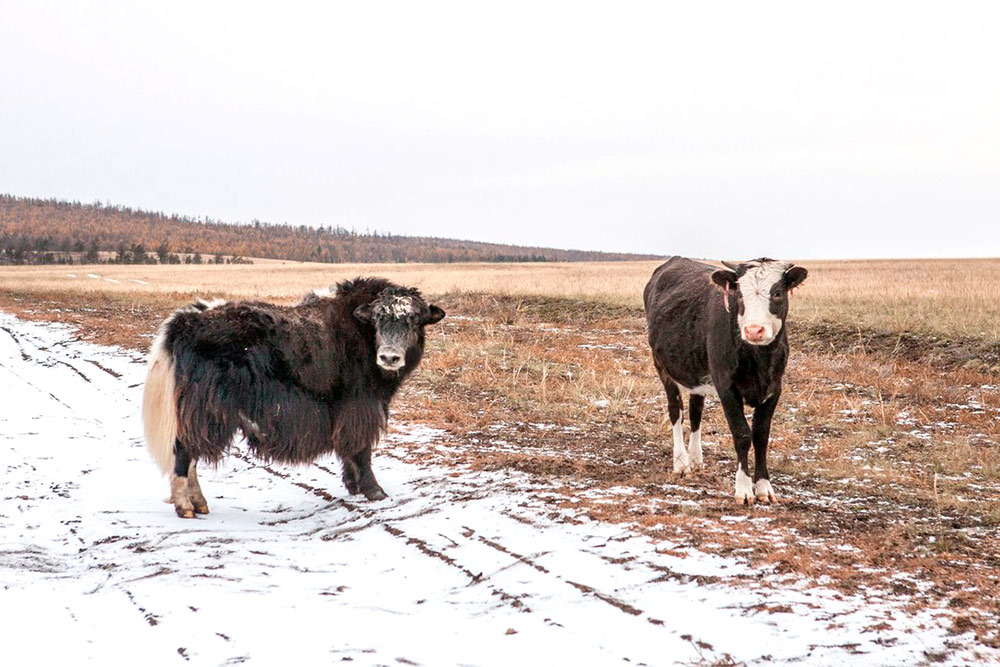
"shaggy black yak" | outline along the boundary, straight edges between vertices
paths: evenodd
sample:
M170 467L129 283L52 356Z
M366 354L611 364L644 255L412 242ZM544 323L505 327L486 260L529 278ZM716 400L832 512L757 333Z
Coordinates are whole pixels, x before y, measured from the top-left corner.
M300 464L334 451L342 461L344 483L351 494L362 493L371 501L386 498L371 469L372 448L386 427L390 401L404 380L418 366L424 350L424 327L442 320L445 311L426 302L415 288L400 287L377 277L341 282L334 291L314 291L293 308L257 302L199 302L176 311L164 322L153 345L144 392L143 413L147 446L163 472L170 474L171 501L180 517L189 518L209 511L197 479L196 464L200 461L218 463L238 431L244 436L252 453L263 460Z

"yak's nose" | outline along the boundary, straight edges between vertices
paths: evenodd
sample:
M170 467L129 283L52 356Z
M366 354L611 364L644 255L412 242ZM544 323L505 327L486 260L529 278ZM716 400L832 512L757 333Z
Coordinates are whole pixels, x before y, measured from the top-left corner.
M378 354L379 365L390 368L394 368L400 365L401 357L398 353L390 352L386 352Z
M758 325L748 325L744 327L744 337L747 341L754 342L759 342L764 340L765 336L765 327Z

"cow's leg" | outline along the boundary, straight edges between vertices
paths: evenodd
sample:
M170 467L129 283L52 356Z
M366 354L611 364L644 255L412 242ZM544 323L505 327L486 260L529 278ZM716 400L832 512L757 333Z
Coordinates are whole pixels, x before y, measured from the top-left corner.
M673 451L673 469L675 473L683 474L689 470L688 452L683 440L683 403L679 388L663 367L659 363L654 354L654 364L666 392L668 403L668 412L672 427Z
M195 509L190 497L189 472L193 462L180 441L175 439L174 451L175 457L175 464L170 483L171 491L170 502L174 505L177 515L182 518L195 518Z
M753 420L752 437L755 458L754 483L754 491L757 501L772 502L777 499L770 483L767 467L767 449L772 418L780 395L780 390L755 409Z
M751 429L747 422L743 409L743 399L734 388L718 389L719 396L734 442L737 458L737 468L735 480L735 498L738 504L753 504L754 498L752 479L749 473L748 455L752 439Z
M672 381L664 382L668 400L668 412L672 427L673 453L673 472L682 475L689 471L689 461L687 449L683 436L683 401L678 386Z
M689 398L689 417L690 431L688 453L689 461L691 469L696 469L701 467L703 463L703 459L701 441L701 422L704 403L704 396L696 394L691 394Z
M188 472L188 495L196 514L209 514L209 509L208 504L200 486L196 470L197 460L192 458Z
M360 453L354 459L359 474L358 479L358 487L360 491L369 500L375 501L384 499L388 497L384 490L379 485L375 477L371 466L372 448L370 444Z

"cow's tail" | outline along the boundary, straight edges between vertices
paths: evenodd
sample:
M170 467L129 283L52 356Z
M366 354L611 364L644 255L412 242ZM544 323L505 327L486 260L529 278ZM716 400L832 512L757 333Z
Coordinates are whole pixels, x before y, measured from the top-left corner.
M175 380L175 364L172 356L165 346L166 328L165 325L160 331L152 347L143 396L143 420L147 448L162 472L167 475L174 470L174 449L177 432L177 414Z

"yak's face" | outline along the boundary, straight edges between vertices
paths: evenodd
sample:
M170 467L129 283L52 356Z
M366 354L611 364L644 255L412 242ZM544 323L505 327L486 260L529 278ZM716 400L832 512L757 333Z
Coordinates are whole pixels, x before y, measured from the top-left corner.
M439 322L446 314L440 307L426 304L420 296L412 290L387 288L371 303L358 307L354 312L354 316L361 321L371 324L375 328L376 364L385 371L398 372L407 364L407 352L413 351L418 353L423 343L423 326Z
M788 296L807 277L807 271L790 263L763 258L735 266L727 264L732 270L716 270L711 277L715 283L724 289L727 307L730 289L735 292L737 307L737 323L741 338L751 345L768 345L776 339L784 324L788 311Z

